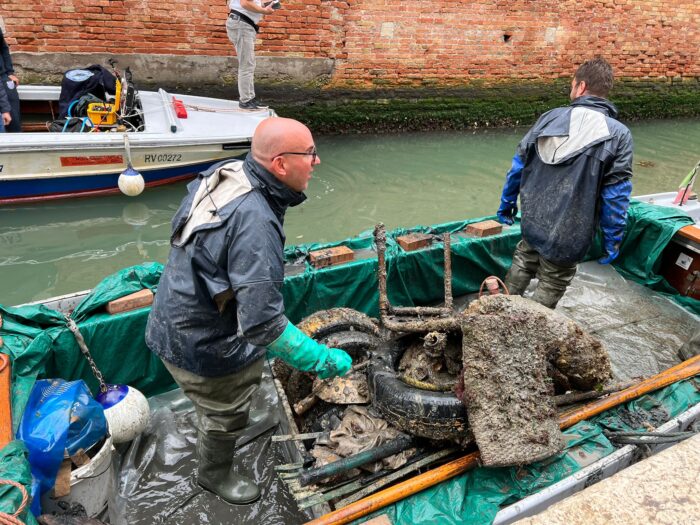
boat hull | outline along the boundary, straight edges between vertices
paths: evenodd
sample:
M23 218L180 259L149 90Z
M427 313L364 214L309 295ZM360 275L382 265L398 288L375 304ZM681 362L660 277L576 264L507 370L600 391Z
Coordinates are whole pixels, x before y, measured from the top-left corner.
M63 199L102 196L120 193L117 183L121 171L94 175L68 176L57 176L38 179L10 180L0 181L0 206L7 205L18 205ZM151 188L193 178L199 172L206 169L227 156L193 164L181 166L172 166L140 171L144 179L146 188Z

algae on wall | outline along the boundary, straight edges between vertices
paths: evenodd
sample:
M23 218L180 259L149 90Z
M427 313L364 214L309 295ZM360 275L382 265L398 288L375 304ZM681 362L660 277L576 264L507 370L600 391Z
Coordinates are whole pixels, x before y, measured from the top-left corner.
M521 125L531 125L544 111L569 104L570 81L566 78L548 82L506 82L487 85L481 83L459 88L442 89L434 88L408 88L379 90L297 89L293 99L271 86L262 86L258 89L281 116L295 118L306 123L316 132L336 133L351 132L412 131L442 129L456 129ZM700 116L700 80L696 79L681 81L624 79L617 81L609 98L619 109L619 119L624 121L648 119Z

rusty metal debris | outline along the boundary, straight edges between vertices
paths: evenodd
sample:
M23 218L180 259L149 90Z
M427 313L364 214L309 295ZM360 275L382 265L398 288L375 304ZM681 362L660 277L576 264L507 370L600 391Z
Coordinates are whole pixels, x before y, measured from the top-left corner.
M451 258L450 237L449 233L443 234L444 256L444 279L445 307L393 307L388 298L387 290L386 257L386 230L384 224L380 223L375 226L374 234L378 257L378 278L380 319L383 326L390 330L397 332L427 332L437 330L442 331L459 330L459 324L454 316L451 280ZM432 316L428 319L422 319L426 316Z

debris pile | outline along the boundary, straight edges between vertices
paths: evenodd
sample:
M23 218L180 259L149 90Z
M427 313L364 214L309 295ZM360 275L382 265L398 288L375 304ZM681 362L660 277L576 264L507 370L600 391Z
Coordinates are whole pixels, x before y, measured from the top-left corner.
M493 466L526 464L554 455L565 446L559 428L554 400L555 383L566 388L570 385L587 390L601 385L611 377L609 358L601 343L586 333L571 320L539 304L519 296L494 295L482 297L470 305L462 317L464 380L463 401L467 409L469 424L480 450L483 464Z

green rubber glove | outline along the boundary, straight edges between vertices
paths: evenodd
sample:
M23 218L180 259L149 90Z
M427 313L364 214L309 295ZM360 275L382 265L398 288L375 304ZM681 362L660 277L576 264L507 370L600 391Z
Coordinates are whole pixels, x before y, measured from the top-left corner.
M268 357L279 357L293 367L303 371L314 372L322 379L344 375L350 370L352 363L352 358L343 350L328 347L318 343L298 329L293 323L289 322L281 335L274 341L267 346Z

